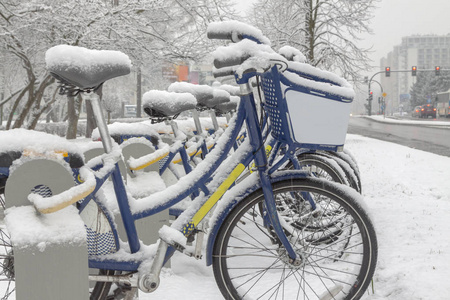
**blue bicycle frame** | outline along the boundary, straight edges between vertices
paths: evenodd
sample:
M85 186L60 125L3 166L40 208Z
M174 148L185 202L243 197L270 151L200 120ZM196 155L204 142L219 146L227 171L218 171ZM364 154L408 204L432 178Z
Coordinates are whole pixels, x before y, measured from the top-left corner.
M172 229L182 232L185 236L189 236L212 208L250 163L254 161L259 174L259 180L265 196L266 209L270 223L292 260L296 260L296 254L289 242L279 222L269 176L268 167L263 137L259 127L254 99L248 81L251 75L246 75L245 83L241 85L242 96L233 122L219 140L213 152L209 153L204 160L191 172L179 180L178 185L169 187L163 191L137 201L128 199L123 181L117 164L111 173L122 219L126 232L131 253L135 253L141 250L135 224L136 220L150 216L171 207L200 189L204 193L193 200L193 205L184 211L172 225ZM91 258L90 267L102 269L109 269L127 271L136 271L141 262L131 261L106 260L101 258ZM230 160L230 164L223 164L238 137L244 122L247 126L248 142L246 147L240 147ZM111 150L111 146L107 143L109 135L102 114L93 109L96 117L103 120L97 120L104 147L108 154ZM175 247L169 247L166 254L166 260L174 253ZM80 206L80 212L84 209L88 201L84 201ZM222 182L217 182L216 178L227 178ZM100 186L105 179L99 179L98 183ZM155 205L156 199L164 199ZM213 177L215 171L220 176ZM233 160L237 155L238 159Z

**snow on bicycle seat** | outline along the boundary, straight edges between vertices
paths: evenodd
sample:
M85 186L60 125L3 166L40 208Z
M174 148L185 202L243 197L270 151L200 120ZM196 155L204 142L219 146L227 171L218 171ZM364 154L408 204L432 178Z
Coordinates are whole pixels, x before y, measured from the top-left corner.
M221 83L217 81L212 84L213 89L214 88L215 88L227 91L231 96L239 96L240 94L240 87L227 84L221 84Z
M214 108L216 111L217 112L221 114L225 114L231 111L236 110L238 102L240 98L241 97L235 96L231 96L230 100L229 102L221 103L215 106Z
M129 74L131 69L131 61L128 56L123 53L118 51L102 50L93 50L81 47L65 45L58 45L47 50L45 58L48 71L57 79L64 82L82 89L86 89L98 87L107 80L120 76Z
M230 102L230 95L227 91L219 89L213 89L213 98L207 100L202 103L202 105L206 106L208 108L213 108L217 106L218 105Z
M142 98L144 111L151 117L158 118L166 118L174 116L184 111L196 108L197 104L197 101L193 94L187 93L181 93L171 92L156 90L152 90L145 93Z
M183 93L189 93L193 95L196 99L199 105L202 106L206 106L205 103L209 100L213 98L214 96L213 88L211 86L205 85L198 85L190 83L184 82L174 82L168 87L168 91L170 92Z
M43 132L18 128L5 131L0 131L0 140L9 142L0 143L0 168L8 168L11 166L12 162L24 155L32 158L35 157L51 157L62 156L69 164L71 168L79 168L84 164L82 150L77 143L74 143L64 138Z

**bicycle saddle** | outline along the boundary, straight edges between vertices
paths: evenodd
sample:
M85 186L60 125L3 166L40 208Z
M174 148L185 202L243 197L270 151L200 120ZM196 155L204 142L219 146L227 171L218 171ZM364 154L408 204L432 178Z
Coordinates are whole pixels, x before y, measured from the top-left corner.
M226 91L218 89L213 89L213 98L208 99L199 104L207 107L208 108L213 108L217 106L218 105L230 102L230 94Z
M156 118L169 118L187 110L193 109L197 106L197 102L195 98L192 94L188 93L179 93L155 90L151 90L143 95L143 107L144 111L151 117Z
M184 82L174 82L168 87L168 91L170 92L183 93L189 93L193 95L196 99L199 105L202 106L206 106L207 101L213 98L214 97L213 88L209 86L205 85L198 85L190 83Z
M22 151L5 151L7 152L0 153L0 167L4 168L8 168L12 166L13 161L22 157L23 153ZM84 163L83 159L79 154L75 153L69 153L71 152L67 153L67 159L70 167L73 168L79 168L84 165Z
M47 50L45 57L47 68L52 76L64 83L72 85L81 89L85 89L96 88L106 81L116 77L129 74L131 69L131 62L127 55L119 51L99 50L93 50L81 47L65 45L58 45Z
M13 161L21 157L22 154L21 151L9 151L1 153L0 154L0 167L2 167L9 168L12 164Z
M229 101L231 102L222 103L214 107L215 111L220 114L225 114L231 111L236 109L237 107L237 103L235 102Z

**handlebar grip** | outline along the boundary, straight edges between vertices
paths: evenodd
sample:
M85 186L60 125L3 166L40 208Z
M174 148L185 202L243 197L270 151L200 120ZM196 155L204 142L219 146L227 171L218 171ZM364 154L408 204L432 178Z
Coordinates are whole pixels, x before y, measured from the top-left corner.
M208 33L207 31L207 36L210 40L211 39L228 40L235 43L240 41L244 39L244 37L240 34L235 31L222 32L224 31L219 32L209 31Z
M213 70L213 76L216 78L230 76L234 76L235 72L233 69L234 68L227 67L229 68L224 68Z
M207 36L209 39L213 39L228 40L232 42L236 43L245 39L253 41L259 44L264 44L271 45L270 40L263 35L262 31L252 26L238 21L231 20L229 21L213 22L208 24L207 32Z
M232 36L231 32L207 32L207 38L210 39L228 40L231 40L231 36Z
M218 69L226 67L236 66L241 64L251 56L247 55L245 56L235 57L231 57L224 59L214 59L214 67Z

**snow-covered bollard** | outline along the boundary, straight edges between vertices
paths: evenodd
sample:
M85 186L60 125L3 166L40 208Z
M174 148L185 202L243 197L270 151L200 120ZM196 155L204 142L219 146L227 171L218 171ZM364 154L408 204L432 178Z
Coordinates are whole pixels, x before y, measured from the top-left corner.
M74 206L70 206L51 214L39 214L32 205L15 207L13 201L7 201L8 207L5 212L5 223L10 235L14 253L14 268L17 300L28 299L55 299L76 300L89 298L88 262L85 225Z

